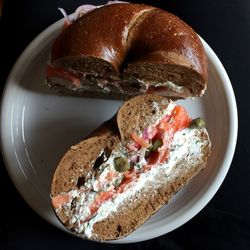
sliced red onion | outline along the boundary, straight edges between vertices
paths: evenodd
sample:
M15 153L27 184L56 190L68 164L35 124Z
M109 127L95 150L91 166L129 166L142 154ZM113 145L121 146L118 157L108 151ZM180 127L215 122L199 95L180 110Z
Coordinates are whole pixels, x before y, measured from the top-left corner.
M143 139L148 140L149 138L149 128L145 128L147 129L144 129L142 136Z
M61 12L65 19L67 24L69 25L70 24L74 21L78 20L77 19L90 12L101 6L97 6L89 4L85 4L80 6L76 9L74 14L73 16L73 20L70 20L70 19L66 12L63 8L58 8L60 12ZM127 3L129 2L119 1L114 0L116 1L108 1L106 5L109 5L119 3Z
M136 151L141 147L137 144L135 143L131 143L127 145L126 146L129 151Z
M97 8L97 6L88 4L84 4L86 5L82 5L77 8L74 14L74 21L86 14L92 11Z
M61 12L65 19L67 24L68 24L68 25L72 23L69 18L66 12L63 8L59 8L57 9Z
M142 138L146 140L152 140L154 136L155 136L157 132L157 128L155 126L151 126L147 128L145 129L144 129L143 133Z
M115 0L113 1L109 1L108 0L107 5L119 3L127 3L129 2L121 1L116 0L118 1Z
M146 151L146 148L141 148L140 152L139 161L140 162L144 159Z
M133 163L137 161L137 155L133 155L130 159L132 163Z

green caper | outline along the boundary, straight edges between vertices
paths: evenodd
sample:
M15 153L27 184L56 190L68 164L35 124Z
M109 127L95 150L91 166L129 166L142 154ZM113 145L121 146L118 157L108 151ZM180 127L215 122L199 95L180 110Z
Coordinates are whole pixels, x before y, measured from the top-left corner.
M153 151L153 145L151 145L151 146L147 148L145 153L145 157L148 157Z
M145 157L147 157L153 152L157 151L159 147L160 148L163 144L163 140L161 139L156 140L149 148L148 147L145 153Z
M191 128L203 128L205 126L205 122L202 118L198 117L198 118L192 120L189 126Z
M127 159L126 159L122 157L118 157L114 158L114 167L116 171L120 172L124 172L129 170L130 169L130 165Z
M163 144L163 140L161 139L156 140L153 144L153 151L157 151L159 147L160 148Z

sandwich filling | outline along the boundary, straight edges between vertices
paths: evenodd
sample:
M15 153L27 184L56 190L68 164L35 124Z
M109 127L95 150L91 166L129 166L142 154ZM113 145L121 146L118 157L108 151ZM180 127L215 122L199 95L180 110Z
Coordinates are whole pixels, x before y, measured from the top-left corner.
M192 94L188 88L184 86L181 86L171 81L160 82L156 84L154 84L151 82L140 79L122 79L115 75L108 75L108 76L89 73L78 72L74 70L60 67L56 67L48 64L46 70L47 83L49 87L58 85L58 87L63 87L69 90L90 93L94 92L103 95L107 95L111 94L118 95L123 94L130 97L142 94L148 93L158 93L162 95L171 96L177 96L180 98L184 98Z
M102 151L93 166L99 161L99 166L93 167L93 172L90 172L85 181L79 188L66 193L62 193L52 198L52 204L58 214L61 212L68 218L67 227L71 230L82 235L90 236L93 223L106 216L107 212L106 206L110 207L109 203L115 207L115 202L123 197L132 188L139 186L143 183L142 179L146 179L160 168L166 168L169 170L173 160L174 149L178 146L182 146L184 142L188 145L188 141L185 137L185 134L193 136L192 134L195 130L191 128L194 120L192 121L183 107L170 103L164 117L160 119L157 123L149 127L145 128L142 134L131 133L131 141L123 145L119 144L117 148L111 152ZM106 211L103 215L102 210Z

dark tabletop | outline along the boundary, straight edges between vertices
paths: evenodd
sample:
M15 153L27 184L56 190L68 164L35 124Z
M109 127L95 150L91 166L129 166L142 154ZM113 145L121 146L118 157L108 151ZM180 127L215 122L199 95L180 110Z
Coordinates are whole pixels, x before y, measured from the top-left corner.
M26 203L15 188L7 173L2 158L0 169L0 184L2 196L0 210L0 249L74 249L128 249L148 249L152 248L159 249L250 249L250 156L250 135L249 131L250 125L250 61L250 0L225 0L221 1L209 0L204 1L196 0L166 0L164 1L138 1L144 3L153 4L170 11L180 17L195 29L213 49L222 62L231 80L235 92L239 116L239 130L236 151L228 175L217 193L204 209L186 224L166 235L144 242L126 245L110 245L81 240L59 230L40 218ZM1 62L0 78L2 90L10 70L18 57L27 45L45 28L61 18L61 14L56 10L59 6L65 8L69 14L79 5L85 3L101 4L106 1L60 1L56 0L37 1L25 0L21 1L5 0L0 24Z

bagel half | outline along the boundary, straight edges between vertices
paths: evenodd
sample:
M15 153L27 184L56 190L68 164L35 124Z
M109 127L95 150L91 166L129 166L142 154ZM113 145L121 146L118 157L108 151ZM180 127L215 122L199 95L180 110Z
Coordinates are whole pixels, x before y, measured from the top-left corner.
M71 147L63 157L56 169L52 180L51 193L52 205L57 216L66 228L81 237L101 241L114 240L127 236L146 221L164 205L185 185L206 166L208 158L210 154L211 146L208 134L205 128L191 120L188 116L184 108L180 107L165 97L153 95L136 96L123 104L114 118L104 124L86 139Z
M127 3L118 3L99 7L87 13L63 30L56 39L52 47L50 61L47 67L46 85L57 92L72 95L123 99L146 93L155 93L176 99L202 96L207 86L207 65L205 52L202 44L196 32L178 17L165 11L148 5Z

